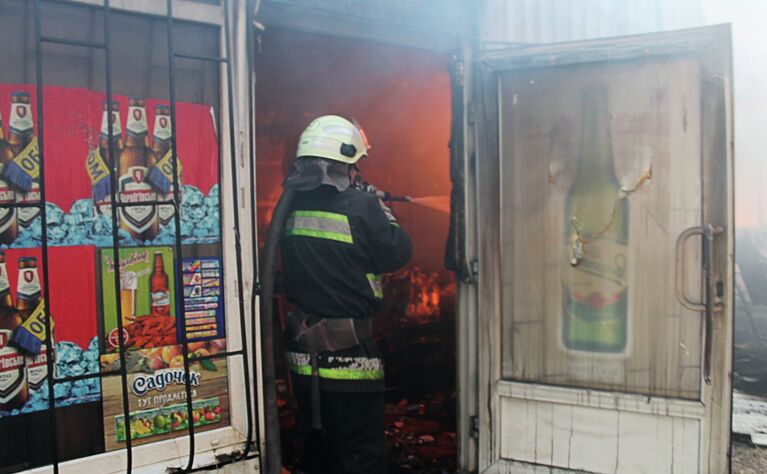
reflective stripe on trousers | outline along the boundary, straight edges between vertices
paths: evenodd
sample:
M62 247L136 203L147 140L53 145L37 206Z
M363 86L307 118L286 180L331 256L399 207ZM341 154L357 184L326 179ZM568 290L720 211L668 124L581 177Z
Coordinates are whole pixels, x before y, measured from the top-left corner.
M318 370L320 378L336 380L382 380L384 376L383 360L379 358L361 357L348 357L328 356L323 358L322 363ZM285 351L291 370L298 375L311 376L311 370L310 355L305 353Z

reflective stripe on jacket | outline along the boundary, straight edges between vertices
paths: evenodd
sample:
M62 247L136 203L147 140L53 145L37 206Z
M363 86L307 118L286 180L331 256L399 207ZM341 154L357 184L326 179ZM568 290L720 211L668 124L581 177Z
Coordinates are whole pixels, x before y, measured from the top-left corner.
M413 249L410 238L398 225L389 222L375 195L353 188L340 192L330 186L321 186L315 190L297 192L292 204L282 244L283 266L286 293L289 301L306 313L326 318L349 318L362 319L372 317L381 306L383 295L380 274L397 270L409 260ZM319 359L319 374L323 389L349 391L383 390L383 363L379 352L371 339L355 347L331 353L321 353ZM309 356L288 343L286 349L290 367L298 383L303 383L310 378Z

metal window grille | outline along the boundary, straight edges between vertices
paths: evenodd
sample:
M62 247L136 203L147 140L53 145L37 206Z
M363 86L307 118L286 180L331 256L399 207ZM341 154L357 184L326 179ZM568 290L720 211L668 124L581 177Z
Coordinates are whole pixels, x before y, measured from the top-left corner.
M125 344L119 291L115 291L120 365L120 369L70 377L54 377L54 366L49 305L48 243L46 205L45 145L44 140L44 81L42 44L48 43L77 47L103 50L105 55L106 102L112 104L112 46L111 35L112 25L110 1L103 0L103 42L73 40L44 35L41 24L42 0L34 0L34 33L37 97L37 123L40 159L40 202L27 204L8 204L3 207L30 207L40 209L42 237L41 241L46 339L46 356L49 376L47 380L50 438L53 472L58 473L59 463L54 386L61 383L119 374L121 380L123 415L129 426L130 415ZM235 150L236 142L234 127L234 103L229 0L223 0L225 56L210 56L176 53L174 47L174 31L173 0L166 0L166 20L168 60L168 78L172 134L171 141L173 176L173 196L172 200L143 203L139 205L172 205L174 209L176 289L182 288L182 274L180 268L183 257L180 222L180 209L176 133L176 92L175 59L211 62L224 65L226 77L228 110L228 137L219 136L219 149L225 140L229 140L232 179L236 183L237 169ZM254 426L253 412L242 277L242 257L237 189L232 185L233 226L241 341L241 349L196 358L197 361L234 357L242 357L247 423L246 444L238 459L243 459L248 455L257 433ZM116 166L114 143L109 140L109 154L111 183L112 243L111 249L114 261L119 261L119 248L117 209L134 206L138 204L117 202ZM190 360L186 334L186 325L182 323L180 339L182 348L187 419L192 420L192 402L189 369ZM188 425L189 457L183 473L193 469L195 454L195 425L190 421ZM132 437L128 428L126 434L126 472L131 473L133 468ZM184 291L177 291L176 318L181 321L184 317ZM114 275L115 289L120 286L120 266L116 264ZM252 25L248 22L249 50L252 54ZM252 93L250 93L248 107L252 116ZM253 138L251 132L251 168L253 161ZM108 132L112 136L112 121L108 121ZM251 172L251 185L255 178Z

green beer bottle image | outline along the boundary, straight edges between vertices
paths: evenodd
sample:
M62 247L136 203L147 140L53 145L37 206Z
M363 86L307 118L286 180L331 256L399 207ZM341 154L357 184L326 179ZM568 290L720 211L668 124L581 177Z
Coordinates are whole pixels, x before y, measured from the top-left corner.
M627 346L627 296L628 203L626 199L618 199L622 188L615 173L606 89L588 89L584 95L581 143L576 175L565 204L565 231L568 265L563 265L562 286L563 342L566 349L596 353L623 353Z

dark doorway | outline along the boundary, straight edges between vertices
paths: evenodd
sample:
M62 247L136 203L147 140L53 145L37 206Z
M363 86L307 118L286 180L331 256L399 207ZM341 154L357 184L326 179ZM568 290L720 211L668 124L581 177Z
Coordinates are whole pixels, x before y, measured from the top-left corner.
M387 438L389 442L391 472L449 472L455 469L456 390L455 371L455 279L443 266L444 245L449 225L449 142L451 105L447 54L284 30L269 29L263 36L256 57L257 176L259 236L263 236L293 160L299 134L314 116L333 113L355 117L365 129L372 146L370 157L359 164L364 177L377 187L394 195L413 196L412 203L394 203L393 209L404 229L413 237L414 257L404 270L385 277L385 306L376 318L377 341L385 356L387 379ZM289 377L279 355L278 370L284 463L293 466L299 455ZM288 304L276 304L278 317L284 317Z

